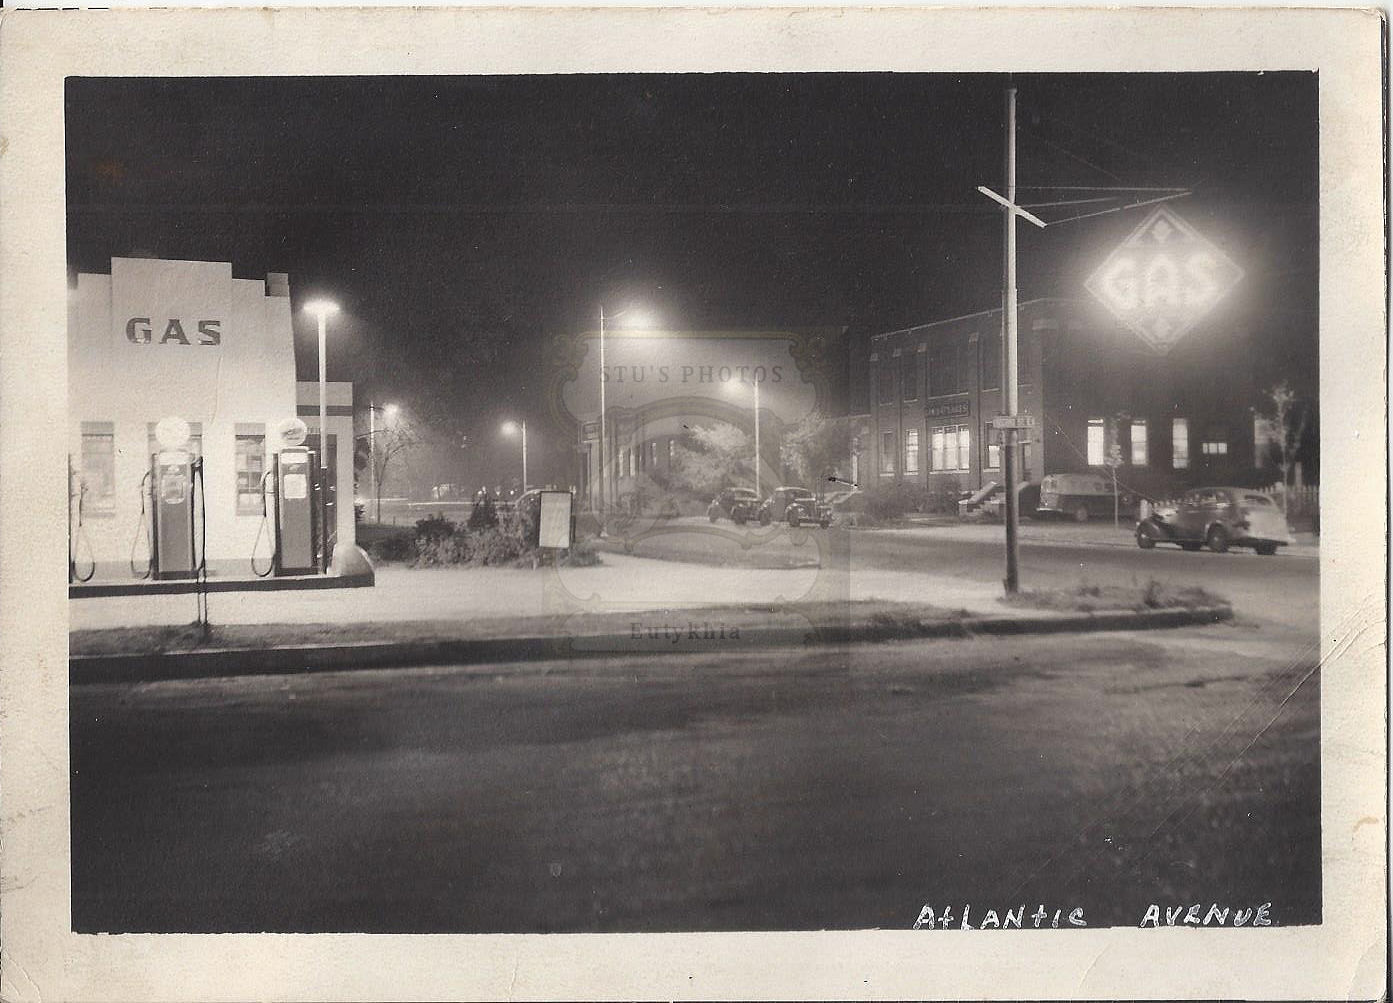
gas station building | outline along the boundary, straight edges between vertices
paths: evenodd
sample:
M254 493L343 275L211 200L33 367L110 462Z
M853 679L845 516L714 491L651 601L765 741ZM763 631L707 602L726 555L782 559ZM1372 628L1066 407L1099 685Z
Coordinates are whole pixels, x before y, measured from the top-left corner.
M297 383L289 280L283 272L254 279L234 278L229 262L112 258L110 274L79 274L68 303L68 373L71 536L74 560L98 582L142 578L151 561L149 479L153 455L163 449L155 430L162 419L183 419L189 432L183 451L202 457L207 569L210 577L252 578L253 550L260 570L270 563L276 528L270 491L263 492L263 479L283 447L282 430L298 415L308 427L307 447L319 451L318 383ZM354 552L352 384L328 385L328 454L325 501L331 556Z

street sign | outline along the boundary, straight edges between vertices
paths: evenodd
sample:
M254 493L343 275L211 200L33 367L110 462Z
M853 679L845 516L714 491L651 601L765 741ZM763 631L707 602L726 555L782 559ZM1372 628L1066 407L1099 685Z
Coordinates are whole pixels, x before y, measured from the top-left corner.
M993 415L990 426L995 430L1028 430L1036 427L1036 419L1034 415L1028 414L1020 414L1016 415Z
M1158 353L1165 354L1241 280L1244 271L1211 242L1166 206L1155 209L1086 281L1085 288Z

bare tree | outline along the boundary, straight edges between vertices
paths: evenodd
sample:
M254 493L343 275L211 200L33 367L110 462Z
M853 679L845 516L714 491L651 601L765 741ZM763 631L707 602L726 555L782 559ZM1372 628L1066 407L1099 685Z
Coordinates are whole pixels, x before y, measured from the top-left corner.
M1299 397L1287 381L1283 380L1265 392L1265 408L1256 413L1271 425L1272 435L1266 446L1270 450L1269 459L1280 469L1282 480L1282 502L1284 517L1287 513L1290 479L1310 418L1310 409Z
M401 416L373 432L361 435L358 439L355 454L355 467L361 470L373 467L375 490L373 519L379 522L381 517L381 499L390 475L399 467L404 466L411 450L421 443L421 438L413 423Z

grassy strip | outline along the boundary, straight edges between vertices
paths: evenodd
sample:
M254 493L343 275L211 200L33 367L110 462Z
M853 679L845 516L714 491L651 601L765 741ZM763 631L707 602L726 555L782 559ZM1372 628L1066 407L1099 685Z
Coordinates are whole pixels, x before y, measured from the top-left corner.
M1003 603L1016 608L1066 612L1137 611L1198 608L1229 605L1226 600L1198 586L1174 587L1153 579L1145 585L1122 586L1081 584L1069 589L1037 589L1025 590L1003 598Z

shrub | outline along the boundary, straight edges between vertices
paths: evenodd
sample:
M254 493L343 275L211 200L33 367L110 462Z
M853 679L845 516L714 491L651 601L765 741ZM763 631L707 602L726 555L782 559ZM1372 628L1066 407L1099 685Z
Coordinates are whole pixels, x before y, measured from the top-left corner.
M415 523L417 541L443 539L452 535L456 530L456 525L441 514L434 514Z
M865 492L865 511L872 519L883 522L899 519L910 511L923 511L928 497L927 492L918 485L900 483L871 488Z
M481 530L498 526L498 517L495 504L491 496L485 494L482 499L476 502L472 507L467 525L470 530Z
M359 536L360 544L373 560L380 562L402 562L414 560L417 556L415 538L405 530L370 536Z

